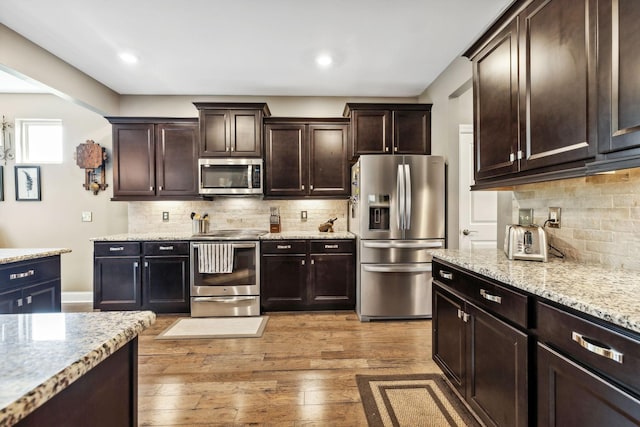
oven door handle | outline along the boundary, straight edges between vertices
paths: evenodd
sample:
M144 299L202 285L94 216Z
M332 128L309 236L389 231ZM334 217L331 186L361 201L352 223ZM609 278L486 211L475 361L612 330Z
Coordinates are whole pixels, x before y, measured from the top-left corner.
M254 296L243 296L241 297L194 297L193 300L195 302L216 302L228 304L245 301L249 301L254 300L258 297Z
M416 273L431 272L432 268L431 264L424 266L390 266L368 265L364 264L362 267L364 271L380 273Z
M256 243L233 243L232 245L233 249L245 249L256 248ZM204 243L202 242L198 243L194 243L192 244L193 248L199 248L199 245ZM220 242L222 241L212 241L212 243Z

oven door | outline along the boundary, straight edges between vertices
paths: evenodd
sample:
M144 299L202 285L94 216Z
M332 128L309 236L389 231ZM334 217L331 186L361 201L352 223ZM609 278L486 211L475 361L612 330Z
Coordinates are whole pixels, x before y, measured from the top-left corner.
M259 252L258 247L259 243L254 241L219 242L232 245L233 249L233 268L231 273L199 273L199 244L204 243L217 243L210 241L208 242L193 242L191 246L191 297L226 296L241 296L260 295L259 270Z

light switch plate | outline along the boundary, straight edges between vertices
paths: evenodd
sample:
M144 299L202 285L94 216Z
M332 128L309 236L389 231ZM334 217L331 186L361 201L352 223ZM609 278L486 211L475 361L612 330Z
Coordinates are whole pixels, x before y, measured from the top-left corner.
M162 214L162 221L164 222L168 222L169 220L169 212L165 211L163 211Z
M90 211L83 211L82 214L82 222L92 222L92 212Z
M306 221L307 219L307 211L301 211L301 215L300 217L302 221Z

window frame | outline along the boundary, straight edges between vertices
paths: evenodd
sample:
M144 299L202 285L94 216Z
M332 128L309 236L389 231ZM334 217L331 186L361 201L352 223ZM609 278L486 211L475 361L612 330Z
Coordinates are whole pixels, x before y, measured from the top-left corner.
M15 136L16 164L62 164L64 161L64 131L62 119L53 119L17 118L15 121ZM59 149L60 159L51 159L43 160L42 158L34 159L30 154L31 149L29 146L29 128L32 126L54 126L59 127L60 131Z

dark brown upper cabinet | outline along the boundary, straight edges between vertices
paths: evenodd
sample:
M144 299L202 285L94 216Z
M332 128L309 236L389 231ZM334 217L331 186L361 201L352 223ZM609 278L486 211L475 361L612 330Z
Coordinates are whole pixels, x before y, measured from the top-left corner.
M265 157L266 161L265 190L265 197L347 197L350 191L349 184L350 169L347 155L349 127L348 120L336 119L273 118L265 121Z
M197 167L198 147L198 123L196 119L120 117L106 117L112 123L113 145L113 200L193 199L198 198Z
M596 0L535 0L516 2L498 19L486 34L465 53L473 62L475 147L475 188L479 189L584 175L587 163L595 158L597 146L596 26L597 22Z
M640 5L637 1L609 0L598 2L598 96L599 106L598 127L599 139L598 152L603 154L601 160L589 166L594 172L640 166L640 80L637 75L640 68L640 29L637 24L640 20Z
M199 111L200 125L200 142L199 157L262 157L262 136L263 118L270 116L270 112L266 103L193 103Z
M431 104L384 104L346 103L343 115L351 119L352 144L351 157L354 158L362 154L431 154Z

